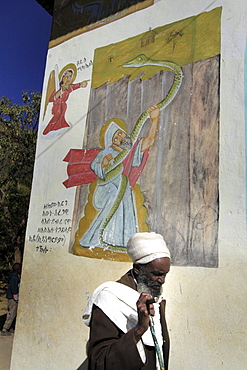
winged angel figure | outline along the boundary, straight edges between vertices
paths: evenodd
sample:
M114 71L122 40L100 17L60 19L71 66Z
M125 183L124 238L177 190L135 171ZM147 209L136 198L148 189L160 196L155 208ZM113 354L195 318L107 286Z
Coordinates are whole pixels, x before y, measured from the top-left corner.
M67 101L71 92L79 88L85 88L87 85L89 80L86 80L79 83L73 84L76 78L77 70L75 64L71 63L65 66L59 73L57 64L54 69L50 73L48 81L45 102L43 121L47 110L48 103L53 102L52 113L53 116L47 125L42 134L45 135L52 131L58 130L66 127L70 127L69 123L66 120L65 115L67 107Z

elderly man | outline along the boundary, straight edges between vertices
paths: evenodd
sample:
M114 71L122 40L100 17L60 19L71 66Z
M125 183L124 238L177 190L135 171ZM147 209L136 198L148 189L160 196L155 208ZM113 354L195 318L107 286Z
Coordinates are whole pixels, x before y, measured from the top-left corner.
M90 326L90 336L88 344L88 370L136 370L141 369L145 370L168 369L169 340L165 318L165 302L162 298L162 286L165 282L165 278L170 268L170 253L162 236L153 232L149 233L135 233L130 239L127 245L127 251L133 262L133 268L116 282L108 282L101 285L95 290L88 303L84 316L84 322Z

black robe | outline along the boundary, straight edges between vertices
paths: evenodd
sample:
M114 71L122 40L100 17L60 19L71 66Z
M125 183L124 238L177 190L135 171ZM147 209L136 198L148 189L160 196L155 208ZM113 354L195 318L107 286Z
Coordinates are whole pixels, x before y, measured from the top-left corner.
M146 357L146 362L144 365L139 354L134 337L134 328L126 333L124 333L107 317L101 309L94 305L93 308L90 324L90 336L87 349L88 359L88 370L156 370L156 360L155 347L144 345ZM160 317L164 342L163 347L165 370L168 370L169 344L169 339L165 317L165 301L160 302ZM123 276L118 281L118 282L128 286L135 290L136 290L136 285L130 271Z

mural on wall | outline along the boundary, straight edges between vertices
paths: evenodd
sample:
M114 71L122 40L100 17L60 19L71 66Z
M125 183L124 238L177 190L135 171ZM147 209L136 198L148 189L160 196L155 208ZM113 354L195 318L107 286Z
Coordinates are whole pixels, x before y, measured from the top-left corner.
M54 20L51 35L51 47L61 42L60 38L72 32L75 37L75 33L79 34L104 25L135 12L153 5L154 0L103 0L97 1L87 0L89 1L81 0L56 0L55 3L53 15Z
M162 101L144 111L137 121L130 136L127 133L126 123L122 119L114 118L107 121L102 127L99 139L103 149L99 151L83 150L71 150L65 159L73 170L73 174L63 184L68 187L95 181L98 178L95 190L92 197L93 201L85 212L85 219L90 220L90 224L79 242L82 247L92 248L97 247L115 251L126 251L127 242L132 235L139 230L141 231L148 230L146 223L146 210L143 204L143 196L139 188L135 186L148 158L149 149L153 146L158 128L160 111L167 107L176 95L182 83L182 68L176 64L168 61L159 61L153 60L142 54L122 66L137 68L144 66L156 66L167 67L173 70L175 75L171 89ZM148 118L152 121L146 137L138 139L139 134ZM85 162L85 158L90 159L90 166L83 169L81 163ZM141 199L140 207L136 209L137 199ZM76 173L78 157L80 155L80 164ZM95 210L99 211L94 218ZM90 176L91 171L96 175Z
M44 120L48 104L51 103L53 104L52 109L52 117L47 125L43 131L43 135L47 135L49 132L59 130L65 128L70 127L70 125L66 120L65 116L67 108L67 101L69 97L70 93L79 88L84 88L88 85L88 80L85 80L79 83L73 84L76 78L77 74L77 69L74 63L70 63L63 68L59 73L57 64L54 69L51 71L48 82L45 101L45 106L44 110L43 119Z
M212 11L152 30L127 40L95 50L90 99L87 120L87 131L82 149L71 149L64 159L67 164L68 179L63 182L65 187L77 186L73 223L71 237L71 251L77 255L98 258L127 261L126 244L128 239L133 232L150 230L162 233L171 251L173 264L216 267L218 263L218 165L220 24L221 8L217 8Z

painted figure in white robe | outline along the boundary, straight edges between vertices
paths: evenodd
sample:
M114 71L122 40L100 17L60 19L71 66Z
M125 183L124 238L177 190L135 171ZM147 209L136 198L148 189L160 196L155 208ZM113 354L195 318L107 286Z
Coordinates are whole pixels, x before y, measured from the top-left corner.
M103 236L103 240L108 244L126 247L129 238L135 233L139 231L132 191L132 186L140 174L146 162L149 150L153 145L155 140L159 117L159 108L153 105L149 110L150 117L152 122L148 133L146 137L136 141L133 146L130 138L127 134L115 121L120 121L115 119L108 121L104 136L104 144L105 148L101 150L91 162L91 168L98 178L97 186L93 196L93 206L99 212L94 219L88 229L82 237L80 241L81 246L90 248L101 247L99 236L100 229L114 202L118 194L122 174L126 175L128 179L128 183L123 197L117 210L104 230ZM108 181L105 180L105 168L121 151L126 149L129 150L129 154L123 162L124 170Z

